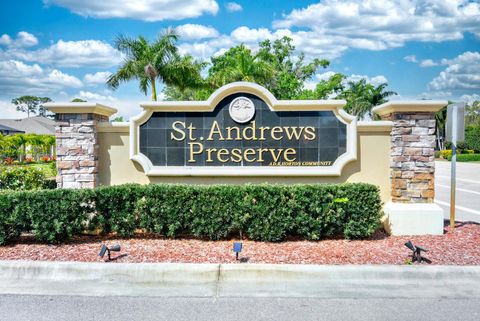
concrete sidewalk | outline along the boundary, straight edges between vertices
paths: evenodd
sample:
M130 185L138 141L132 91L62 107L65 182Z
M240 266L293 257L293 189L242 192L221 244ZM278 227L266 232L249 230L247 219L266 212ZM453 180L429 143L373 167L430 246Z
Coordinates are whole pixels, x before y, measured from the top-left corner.
M0 294L63 295L100 296L141 296L164 297L306 297L329 298L480 298L480 266L436 266L354 265L291 265L247 264L194 264L142 263L136 264L67 262L11 261L0 261Z

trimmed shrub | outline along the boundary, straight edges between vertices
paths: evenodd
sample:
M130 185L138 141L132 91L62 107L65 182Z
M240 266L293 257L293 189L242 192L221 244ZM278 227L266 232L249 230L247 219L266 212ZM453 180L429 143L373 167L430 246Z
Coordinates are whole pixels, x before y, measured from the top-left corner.
M56 179L55 177L51 178L48 178L44 180L43 184L43 188L46 189L55 189L57 188L57 184Z
M457 154L457 161L460 162L461 162L480 161L480 154ZM448 159L450 162L452 157L451 156Z
M22 231L29 228L25 226L25 221L26 222L24 213L21 212L21 206L18 206L23 202L23 198L21 193L12 193L0 192L0 244L4 244L17 237L21 234Z
M52 189L56 188L56 183L55 179L46 178L45 173L42 171L33 167L13 166L0 166L0 190L29 190L48 189Z
M160 234L169 237L174 237L183 232L187 220L186 216L191 209L190 204L194 201L200 205L201 200L196 201L193 187L185 185L181 187L173 185L165 185L150 185L145 188L141 198L137 204L137 212L140 219L140 227L151 233Z
M29 168L17 166L5 166L0 168L0 190L6 189L13 190L23 190L40 189L44 188L46 178L43 172L35 168Z
M90 230L100 229L103 233L115 232L121 236L129 236L133 235L138 224L135 209L137 200L140 196L140 185L132 184L127 184L118 186L100 187L95 190L93 200L95 207L96 214L92 219L89 225Z
M243 235L253 240L268 241L280 241L289 236L296 236L304 239L315 240L334 235L342 235L346 238L362 238L371 235L379 226L382 213L378 186L360 183L347 184L289 185L214 185L206 186L161 184L157 185L138 185L132 184L104 187L91 190L52 190L0 193L0 243L5 243L23 232L32 231L37 240L50 243L64 241L85 230L97 230L105 233L114 232L121 236L132 236L137 229L169 237L188 236L203 237L214 240Z
M441 150L440 153L441 158L446 159L447 159L452 156L452 151L451 149L447 149L445 150Z
M19 192L19 198L21 198L17 205L17 209L22 215L23 227L25 231L31 231L39 242L57 243L70 239L73 236L82 232L87 228L89 220L93 214L94 208L92 200L94 193L92 190L84 189L80 190L59 189L55 190L46 190L27 192Z
M467 126L465 133L465 145L467 149L471 149L477 152L480 152L480 126L476 125L469 125L471 126Z

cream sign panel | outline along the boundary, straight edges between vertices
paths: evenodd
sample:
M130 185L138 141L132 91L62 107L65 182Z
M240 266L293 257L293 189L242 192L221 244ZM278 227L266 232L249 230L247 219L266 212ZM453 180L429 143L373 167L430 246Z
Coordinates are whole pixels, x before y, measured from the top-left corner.
M207 102L155 102L142 105L146 111L131 121L131 158L142 165L147 175L214 175L233 176L246 175L277 176L340 175L342 167L349 161L356 159L356 120L341 109L345 101L277 101L265 88L249 83L234 83L218 89Z

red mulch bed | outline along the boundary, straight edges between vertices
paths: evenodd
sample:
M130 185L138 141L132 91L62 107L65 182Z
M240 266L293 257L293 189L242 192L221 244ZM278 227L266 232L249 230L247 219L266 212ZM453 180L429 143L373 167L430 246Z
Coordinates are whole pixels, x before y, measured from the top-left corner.
M384 231L379 231L369 239L361 240L328 239L316 242L292 240L278 243L243 241L243 251L241 256L246 263L316 264L405 264L411 253L403 244L409 240L430 250L425 256L431 260L433 264L456 265L480 265L480 223L458 223L456 228L452 233L446 225L444 236L409 236L395 237L386 235ZM67 243L58 245L35 244L31 236L23 236L17 243L0 247L0 260L33 260L98 262L103 261L98 255L102 242L111 245L121 243L122 250L120 254L127 254L114 261L131 263L144 262L218 263L236 263L232 249L232 241L208 241L196 239L168 239L143 235L132 238L124 239L113 236L106 237L94 236L80 236ZM113 258L119 253L113 253Z

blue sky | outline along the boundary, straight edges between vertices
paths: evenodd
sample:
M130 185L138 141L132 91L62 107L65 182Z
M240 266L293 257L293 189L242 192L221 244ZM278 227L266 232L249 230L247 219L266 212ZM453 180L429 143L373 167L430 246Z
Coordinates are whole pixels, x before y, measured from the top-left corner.
M255 51L258 42L266 38L273 39L286 35L292 37L297 49L305 53L308 59L325 58L331 61L330 68L321 70L305 85L312 88L318 80L327 78L335 72L341 72L353 79L365 78L375 84L388 81L390 89L400 93L395 99L438 99L467 100L480 99L480 5L478 1L447 0L404 0L366 1L358 0L290 1L268 0L247 1L185 0L109 0L32 0L18 1L0 1L0 118L22 117L9 102L12 98L27 94L52 97L55 101L68 101L75 97L101 102L118 108L121 115L128 117L139 113L138 102L149 99L138 91L136 82L123 85L113 93L104 86L105 78L115 70L122 57L112 46L114 37L119 34L142 35L152 39L165 27L175 27L182 36L179 46L181 51L205 60L237 44L244 43Z

